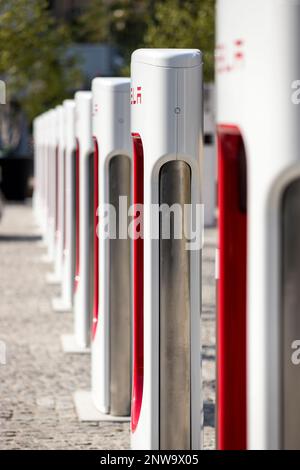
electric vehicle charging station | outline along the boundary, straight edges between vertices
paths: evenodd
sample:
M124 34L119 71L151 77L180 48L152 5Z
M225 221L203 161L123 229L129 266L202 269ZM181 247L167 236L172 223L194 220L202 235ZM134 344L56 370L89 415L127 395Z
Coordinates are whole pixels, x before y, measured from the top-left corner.
M60 284L62 280L63 251L64 247L63 239L64 241L64 167L65 169L64 160L64 109L62 105L60 105L55 108L56 112L56 128L55 132L57 141L56 159L56 232L54 268L54 272L48 274L47 278L48 284Z
M42 187L41 183L42 175L42 167L41 156L42 140L41 136L42 132L41 126L42 122L42 115L39 115L34 119L33 124L33 131L34 153L34 191L33 202L34 212L37 223L40 228L42 224Z
M55 165L54 147L55 135L55 127L56 111L52 109L47 112L37 117L34 122L34 165L35 169L34 174L35 181L34 202L34 208L38 223L42 231L43 237L43 245L47 246L48 253L41 258L43 262L49 263L54 261L55 237L55 221L54 223L55 214L53 202L54 192L55 191L53 177L53 165Z
M50 215L49 197L50 185L51 184L48 172L48 168L50 161L50 139L47 130L50 120L50 111L46 111L42 116L41 137L41 155L42 177L42 186L41 184L42 192L42 214L41 225L43 236L44 245L49 249L49 231L48 231L51 218ZM47 262L48 260L48 255L44 257Z
M56 158L55 154L56 140L56 111L52 109L47 112L45 126L46 159L44 167L45 183L47 199L46 207L47 215L47 221L44 235L48 251L47 255L43 256L42 260L47 263L54 261L55 253L56 222L55 221L56 215L55 211L56 187L55 175L56 169Z
M35 218L38 225L40 225L40 210L41 204L40 197L41 199L40 192L40 163L39 159L40 141L40 123L41 117L39 114L33 121L33 138L34 160L34 185L33 202L33 206Z
M300 37L300 3L292 0L250 0L218 0L217 5L217 119L219 139L220 265L218 313L218 410L219 448L241 448L245 445L250 449L300 449L299 435L300 419L299 396L300 370L293 362L294 342L300 338L299 309L299 237L298 222L300 215L300 161L299 157L300 137L300 116L298 106L293 102L294 82L300 75L300 58L298 48ZM226 432L232 435L232 439L226 439ZM231 309L229 298L234 302Z
M58 143L58 125L57 127L58 114L56 109L52 109L51 125L50 129L51 133L51 161L49 170L50 174L51 182L51 195L50 200L51 208L53 223L51 227L50 244L50 252L49 257L53 260L55 259L56 239L56 234L58 227L58 219L59 215L58 208Z
M40 127L40 154L41 178L41 225L43 236L44 238L46 231L46 213L47 209L46 202L46 135L45 131L46 117L46 112L41 116Z
M79 418L83 420L124 421L130 420L131 388L131 241L128 235L128 225L127 220L131 197L131 163L132 147L130 135L130 78L95 78L92 82L93 108L94 170L94 260L94 294L92 340L92 391L78 391L75 395L75 403ZM108 204L115 209L115 214L108 211ZM114 235L114 222L116 222L116 232ZM125 226L121 226L123 220ZM122 203L119 198L123 198Z
M91 333L91 324L90 285L91 281L90 270L90 209L89 205L90 201L89 172L91 156L93 151L92 130L92 94L88 91L80 91L75 94L75 136L76 140L75 187L76 224L75 229L75 268L74 291L74 334L63 336L63 348L65 352L89 352Z
M109 239L105 237L101 229L101 216L99 226L99 294L100 301L96 309L93 324L92 363L92 391L94 400L97 407L101 412L119 416L130 416L131 388L131 349L130 345L131 335L131 277L130 240L127 230L125 239L121 239L118 233L116 239ZM124 216L122 209L119 205L119 197L126 196L125 204L126 220L130 203L131 189L131 150L130 127L130 79L124 78L97 78L92 81L93 103L93 130L99 167L99 206L110 204L114 206L116 210L117 220Z
M39 173L39 198L40 202L39 209L39 221L43 236L45 235L46 227L46 208L45 185L45 169L46 165L45 160L46 149L45 134L45 130L46 112L39 116L38 127L38 134L37 138L38 142L38 151Z
M44 236L46 227L46 210L45 187L45 169L46 165L45 160L46 145L45 138L45 131L46 113L44 113L37 118L37 160L37 166L38 170L37 181L38 196L39 206L39 211L38 218L40 227Z
M215 225L216 197L216 164L217 158L216 151L215 138L216 130L215 115L214 84L208 83L204 85L203 93L204 92L203 102L204 108L204 151L203 174L203 192L204 214L204 222L206 227L211 227Z
M162 229L164 217L151 217L153 204L173 206L176 202L182 210L188 203L194 207L201 203L201 170L203 153L202 110L202 53L198 50L170 49L143 49L133 52L131 66L131 127L134 151L133 156L134 177L133 186L133 202L136 208L135 217L140 213L139 205L143 204L143 218L134 236L133 248L133 385L131 431L132 449L200 449L202 445L201 350L200 325L201 301L201 248L188 250L186 244L188 236L177 240L173 230L169 239L164 239ZM158 237L152 236L152 226L158 227ZM142 224L144 237L137 236Z
M75 126L75 104L74 100L66 100L63 102L64 112L64 201L64 228L63 247L62 288L61 297L53 300L53 309L57 311L71 311L73 303L74 282L75 272L75 155L76 149Z
M47 128L50 122L50 113L51 112L47 111L44 116L44 133L43 137L44 147L44 155L43 159L44 171L44 240L46 245L49 251L49 228L51 219L50 206L49 194L50 190L50 184L51 184L48 172L48 168L50 163L50 138L47 132Z

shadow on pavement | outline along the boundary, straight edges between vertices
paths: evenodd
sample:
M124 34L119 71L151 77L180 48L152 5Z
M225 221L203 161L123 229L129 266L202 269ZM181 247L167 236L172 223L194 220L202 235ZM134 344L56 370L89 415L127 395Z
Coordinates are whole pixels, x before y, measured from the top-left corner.
M0 243L3 242L37 242L42 240L42 237L39 235L24 235L6 234L0 235Z
M204 406L204 426L208 426L213 427L215 426L215 404L210 402L205 402L203 406Z

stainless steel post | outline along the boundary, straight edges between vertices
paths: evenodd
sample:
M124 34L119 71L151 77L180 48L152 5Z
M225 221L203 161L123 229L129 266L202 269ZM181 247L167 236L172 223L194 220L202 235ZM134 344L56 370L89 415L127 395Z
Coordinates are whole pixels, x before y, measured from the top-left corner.
M300 232L299 228L300 216L300 180L298 179L290 184L286 189L283 196L282 205L282 321L282 373L282 449L300 449L300 403L299 399L300 383L300 365L297 365L292 362L292 343L296 340L300 340Z
M110 327L110 404L110 414L118 416L130 416L131 387L131 317L130 313L131 307L131 285L130 281L131 277L130 256L130 239L119 239L118 235L119 229L119 196L127 196L127 211L130 203L131 179L131 167L130 160L127 156L121 155L117 155L111 159L109 167L109 202L116 208L117 230L117 235L116 239L111 239L109 247L110 271L109 275L110 295L109 303Z
M187 240L182 235L182 239L174 239L174 218L170 217L170 239L163 239L162 228L163 219L160 215L160 278L159 282L160 288L160 405L160 449L164 450L181 449L191 449L191 380L190 319L191 312L190 297L190 255L185 246ZM191 204L191 176L190 167L184 161L170 161L163 166L160 173L160 204L166 204L171 206L177 202L183 210L183 204Z

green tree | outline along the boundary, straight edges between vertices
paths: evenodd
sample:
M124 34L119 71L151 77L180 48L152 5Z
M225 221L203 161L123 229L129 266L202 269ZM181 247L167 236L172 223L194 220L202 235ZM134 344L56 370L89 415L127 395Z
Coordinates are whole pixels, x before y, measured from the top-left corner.
M105 42L117 45L122 53L125 60L125 66L122 73L129 73L130 58L132 51L140 47L167 47L190 48L200 48L204 54L204 78L209 81L213 79L214 61L214 14L215 0L91 0L78 21L77 37L80 41L97 42Z
M65 26L57 25L48 9L48 2L44 0L0 0L0 74L6 82L8 94L8 99L13 99L20 103L30 120L39 113L61 102L71 90L75 89L81 77L76 65L76 58L66 54L66 47L69 41L69 35Z
M214 73L214 16L215 0L165 0L156 2L153 16L149 22L147 31L145 35L145 45L148 47L158 47L197 48L201 49L204 55L204 77L206 81L212 81Z
M112 41L110 32L112 20L112 13L111 11L112 7L106 0L90 0L80 14L73 19L72 23L72 38L74 42L95 43L110 42Z
M91 0L77 21L78 26L75 30L75 35L73 39L86 42L103 42L117 46L125 61L125 66L123 69L123 73L129 74L129 68L130 58L132 51L144 45L144 38L149 19L153 15L155 2L154 0Z

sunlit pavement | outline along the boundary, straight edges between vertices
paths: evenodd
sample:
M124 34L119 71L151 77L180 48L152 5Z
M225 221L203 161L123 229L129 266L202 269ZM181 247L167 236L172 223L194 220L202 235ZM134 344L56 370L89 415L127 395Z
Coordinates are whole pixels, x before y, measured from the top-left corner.
M4 216L0 224L0 339L2 347L6 344L6 365L0 365L0 449L125 449L130 447L129 424L89 423L78 423L72 400L72 393L77 389L90 389L90 355L66 355L61 351L60 334L72 332L72 314L53 313L50 300L59 293L58 287L48 286L45 281L47 272L51 271L51 266L40 261L46 249L42 246L34 220L30 204L22 205L6 205ZM205 448L214 448L215 354L215 269L214 265L215 253L216 229L208 229L205 234L204 264L203 281L203 359Z

